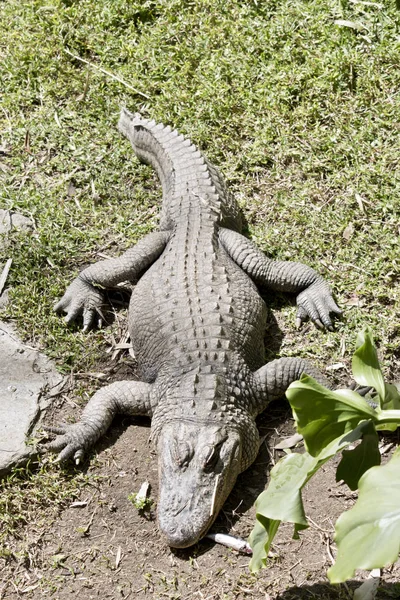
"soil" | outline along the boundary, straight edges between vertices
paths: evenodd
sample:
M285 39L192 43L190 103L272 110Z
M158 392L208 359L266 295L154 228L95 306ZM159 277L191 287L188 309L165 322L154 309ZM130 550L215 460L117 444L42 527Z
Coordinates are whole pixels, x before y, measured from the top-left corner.
M145 419L116 419L108 433L81 467L89 476L90 485L84 487L78 502L74 500L45 530L37 531L34 523L27 525L23 535L31 541L28 554L8 566L1 598L7 600L20 598L66 600L76 596L81 600L109 599L242 600L249 598L283 600L312 598L333 599L352 598L354 589L367 577L367 573L357 573L356 580L337 586L330 585L325 575L336 553L333 540L334 524L339 514L350 507L355 501L355 495L345 486L335 482L335 462L327 463L309 483L303 497L310 528L301 533L300 542L292 539L292 526L283 525L278 532L267 568L256 575L251 574L248 567L249 557L205 539L188 550L173 550L166 545L158 530L155 515L158 488L157 457L149 442L150 422ZM282 400L271 405L258 422L262 441L258 457L250 469L241 475L212 530L224 532L246 539L253 528L255 516L254 501L267 484L269 470L284 453L273 448L278 442L294 433L294 425L286 402ZM384 571L377 599L400 598L400 568L398 564ZM139 513L128 497L146 481L150 482L153 505L149 512ZM70 402L64 402L53 409L48 421L59 422L76 417L78 409ZM134 370L128 358L113 378L124 378Z

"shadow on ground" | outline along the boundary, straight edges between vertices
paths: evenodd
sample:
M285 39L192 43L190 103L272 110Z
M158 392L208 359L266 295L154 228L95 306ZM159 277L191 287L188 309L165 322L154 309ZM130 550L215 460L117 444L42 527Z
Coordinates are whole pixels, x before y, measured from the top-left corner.
M316 583L311 585L303 585L299 587L295 586L288 589L274 598L274 600L304 600L308 599L331 600L339 600L347 598L353 598L354 591L362 584L358 581L350 581L345 584L333 585L323 582ZM376 600L388 600L400 598L400 583L383 583L377 590Z

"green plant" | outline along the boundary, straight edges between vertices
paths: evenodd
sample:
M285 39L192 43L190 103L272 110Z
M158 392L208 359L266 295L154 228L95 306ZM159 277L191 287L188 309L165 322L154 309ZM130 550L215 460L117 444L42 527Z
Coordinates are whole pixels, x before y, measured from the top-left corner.
M257 520L250 537L253 555L250 565L251 571L256 571L265 565L270 546L281 522L294 523L294 537L298 538L298 532L308 527L301 494L302 488L324 463L341 451L342 457L337 469L336 480L343 480L353 490L358 489L359 495L354 507L340 516L335 527L335 539L337 546L337 558L335 564L327 571L331 583L341 583L352 577L356 569L370 569L388 566L397 560L400 548L400 447L396 450L390 460L383 466L379 466L381 458L378 447L378 430L394 431L400 424L400 395L396 386L384 382L371 332L366 328L358 336L352 363L354 380L360 385L373 387L377 393L377 404L368 402L353 390L328 390L306 375L289 387L287 394L295 419L298 432L303 435L306 450L304 454L291 453L282 458L272 470L269 486L256 500ZM354 449L346 450L349 444L362 440Z
M144 512L149 511L154 501L150 498L144 497L139 495L139 493L133 493L129 495L128 494L128 499L139 512Z

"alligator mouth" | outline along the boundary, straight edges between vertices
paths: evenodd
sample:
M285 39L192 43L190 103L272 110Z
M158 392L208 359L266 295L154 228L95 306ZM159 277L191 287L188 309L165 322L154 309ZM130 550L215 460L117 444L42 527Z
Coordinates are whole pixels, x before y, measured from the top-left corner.
M190 547L197 543L206 534L213 520L211 517L209 521L200 531L189 522L189 519L184 523L174 525L171 521L166 527L161 528L161 523L160 528L166 539L167 544L171 547L176 549Z
M191 503L189 499L178 507L174 507L162 514L159 513L158 518L159 529L166 539L167 544L171 547L178 548L182 548L189 547L197 543L206 532L213 522L215 515L211 515L206 502L203 503L201 497L197 497L198 508L194 510L190 508Z

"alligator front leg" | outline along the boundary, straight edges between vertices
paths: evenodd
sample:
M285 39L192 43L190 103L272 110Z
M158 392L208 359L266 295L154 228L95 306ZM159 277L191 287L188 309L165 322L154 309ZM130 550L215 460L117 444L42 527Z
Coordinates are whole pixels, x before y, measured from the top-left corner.
M118 381L102 388L95 393L85 408L79 422L55 427L46 426L45 430L57 434L56 439L45 445L45 449L54 452L60 452L58 461L64 461L71 457L78 463L87 450L106 432L116 414L152 416L152 410L150 396L152 385L144 382L130 381Z
M341 311L333 299L329 285L315 270L301 263L288 261L274 261L268 258L249 240L243 236L231 230L221 228L219 238L223 247L232 259L257 283L263 284L276 291L293 292L298 294L296 300L298 308L296 323L298 327L308 316L320 329L324 326L332 330L332 322L330 318L330 313L342 314Z
M264 411L267 406L272 400L283 397L289 385L300 378L302 374L306 374L312 377L326 387L332 389L332 384L312 363L300 358L293 358L285 357L269 362L254 373L254 380L257 392L257 404L254 408L256 415Z
M98 324L101 324L101 308L104 303L103 289L115 287L119 283L126 281L134 281L161 255L170 237L170 233L162 231L148 234L135 245L119 257L98 262L83 270L75 280L70 284L61 300L53 307L56 312L66 311L66 323L71 322L81 315L83 318L83 330L87 331L97 318Z

